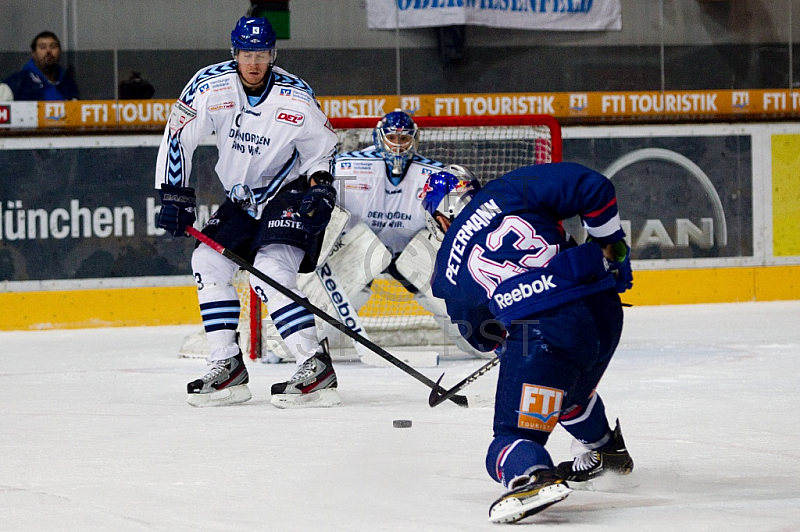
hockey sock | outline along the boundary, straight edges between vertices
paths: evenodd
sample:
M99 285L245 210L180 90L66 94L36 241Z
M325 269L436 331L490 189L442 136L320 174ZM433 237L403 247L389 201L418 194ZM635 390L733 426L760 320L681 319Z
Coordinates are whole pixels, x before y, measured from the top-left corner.
M295 358L299 366L316 353L319 349L319 343L317 337L315 320L313 314L304 307L281 294L270 298L267 306L271 317L286 346Z
M519 439L508 436L494 438L487 452L486 461L487 471L492 478L508 487L511 480L524 475L529 475L539 469L545 468L550 469L554 467L551 457L543 445L529 440Z
M237 293L234 287L230 286L226 289L198 291L198 296L200 300L200 310L203 324L210 347L209 360L223 360L235 356L239 351L235 340L240 314L240 304ZM225 298L203 301L204 299L217 298Z
M595 391L586 407L577 406L567 410L560 418L559 422L570 434L590 449L598 449L608 442L611 436L603 402L600 396Z

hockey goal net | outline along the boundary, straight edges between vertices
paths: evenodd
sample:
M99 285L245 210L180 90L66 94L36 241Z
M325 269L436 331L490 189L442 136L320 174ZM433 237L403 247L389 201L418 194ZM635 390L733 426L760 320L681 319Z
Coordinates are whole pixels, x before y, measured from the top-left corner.
M558 122L550 115L523 115L498 117L419 117L414 119L420 130L419 154L446 164L459 164L468 167L483 184L520 166L560 161L562 157L561 131ZM373 281L371 297L359 311L363 326L372 341L384 346L441 344L447 340L431 314L421 307L401 285L386 274ZM242 313L239 327L240 343L249 356L254 359L281 350L280 339L271 325L265 307L250 293L247 272L240 272L235 281L240 294ZM330 119L339 136L339 153L362 149L373 144L372 132L379 118L360 118L356 119ZM207 346L203 345L203 334L199 333L187 339L181 349L181 353L186 356L207 354Z

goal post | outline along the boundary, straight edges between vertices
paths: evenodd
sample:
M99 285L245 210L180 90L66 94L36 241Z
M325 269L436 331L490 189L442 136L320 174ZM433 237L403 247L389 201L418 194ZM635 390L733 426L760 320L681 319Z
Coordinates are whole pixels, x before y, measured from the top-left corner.
M419 155L448 164L458 164L468 167L481 182L485 183L521 166L562 161L561 128L556 119L548 115L518 115L514 116L491 116L415 117L414 121L419 128ZM386 347L408 345L438 345L450 343L439 325L435 322L431 313L422 308L400 284L388 275L383 275L373 281L371 297L359 311L362 323L369 336L376 344ZM280 339L270 321L266 309L247 286L250 277L239 272L235 281L242 300L239 334L241 348L254 360L271 351L281 351ZM339 154L357 150L373 145L372 133L380 117L329 119L339 138ZM196 333L186 340L180 351L183 356L205 356L208 347L203 345L203 335Z

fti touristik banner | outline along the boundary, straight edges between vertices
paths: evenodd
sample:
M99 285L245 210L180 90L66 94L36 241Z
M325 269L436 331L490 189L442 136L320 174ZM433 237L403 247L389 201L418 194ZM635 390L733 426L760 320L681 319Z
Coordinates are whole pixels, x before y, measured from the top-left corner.
M413 28L458 25L474 25L503 28L538 30L569 31L622 30L621 0L367 0L368 28L373 29Z

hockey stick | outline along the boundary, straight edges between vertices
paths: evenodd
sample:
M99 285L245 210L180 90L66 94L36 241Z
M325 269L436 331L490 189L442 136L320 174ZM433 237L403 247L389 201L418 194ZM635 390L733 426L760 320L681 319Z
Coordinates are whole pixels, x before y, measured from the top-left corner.
M443 402L452 398L461 390L481 376L489 371L500 362L500 357L495 357L466 377L450 389L442 393L439 391L441 387L439 385L444 376L444 372L436 382L437 388L433 388L429 396L429 406L434 407Z
M495 357L473 372L443 394L436 389L432 389L429 398L429 406L434 407L450 398L481 376L489 371L500 362L500 357ZM444 377L444 372L436 382L438 386ZM631 304L621 303L622 307L631 307Z
M231 251L191 226L186 226L186 233L195 238L202 243L207 245L242 268L254 275L295 302L338 329L344 334L366 346L387 361L432 389L438 394L447 393L445 389L412 367L395 357L379 346L368 340L317 307L299 297L290 290L268 276ZM468 406L467 398L463 396L451 395L448 399L460 406L464 407Z

